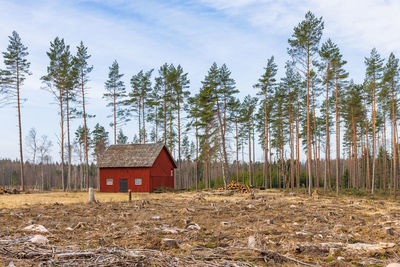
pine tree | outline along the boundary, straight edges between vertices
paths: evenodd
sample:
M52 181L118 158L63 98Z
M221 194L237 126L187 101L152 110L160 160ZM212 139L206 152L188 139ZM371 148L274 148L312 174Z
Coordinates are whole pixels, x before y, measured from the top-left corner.
M80 178L81 176L80 187L82 188L86 186L87 186L89 174L87 171L83 172L85 163L83 158L86 156L86 149L85 145L87 144L90 145L90 132L89 128L86 128L86 133L85 131L85 127L83 126L79 126L75 132L75 143L78 144L79 148L79 161L81 166L80 169Z
M160 98L159 89L156 83L149 95L147 103L149 110L147 113L147 118L145 119L151 123L153 127L151 136L152 142L156 142L154 143L160 142L159 137L159 130L162 124L162 115L160 118L160 111L162 111L162 102L160 102Z
M228 116L229 120L234 123L235 127L235 137L236 159L236 181L239 181L239 147L240 149L239 142L239 124L240 124L242 120L241 115L241 107L242 105L239 99L235 98L231 98L228 104L228 109L229 111Z
M189 86L190 81L187 77L189 73L184 73L183 69L179 64L176 68L171 64L170 69L171 74L173 77L173 82L172 86L173 90L173 94L176 105L177 116L178 122L177 120L178 140L178 180L182 185L181 168L181 160L182 162L181 153L181 113L184 106L188 98L190 93L187 89ZM183 181L183 187L186 188L189 187Z
M151 77L153 70L152 68L150 71L145 72L142 70L137 74L132 76L131 81L132 90L129 94L129 97L127 101L125 101L125 105L129 105L131 108L131 110L136 112L138 117L139 143L146 143L146 123L145 125L146 120L145 111L147 110L147 106L151 105L152 101L149 96L152 90L151 83Z
M112 107L112 112L113 122L109 124L114 128L114 144L116 144L117 138L117 127L127 121L127 115L126 111L122 108L125 102L124 102L126 94L124 83L121 79L124 75L119 73L119 65L115 59L112 65L109 69L108 79L105 83L106 94L105 92L102 97L109 101L106 107Z
M300 84L300 78L298 74L293 67L293 62L289 61L285 63L285 76L282 80L282 84L281 85L282 89L286 94L287 98L285 98L286 104L286 108L288 116L289 134L290 159L290 185L293 190L295 182L294 176L295 178L294 155L295 151L294 150L294 131L293 127L295 114L295 103L298 96L298 92ZM284 98L284 96L281 97Z
M228 164L229 162L227 154L227 130L229 126L229 121L227 118L228 108L228 104L231 99L239 92L236 88L235 80L231 76L231 72L224 63L219 69L218 82L216 90L216 114L218 118L221 140L222 151L224 164L222 169L223 173L223 178L230 176L228 172Z
M287 89L285 85L285 82L281 82L275 89L273 96L273 100L274 104L271 118L272 142L271 144L273 148L275 148L277 159L277 168L280 169L280 175L277 176L278 186L280 188L287 188L289 184L286 173L285 150L285 145L287 141L287 136L288 130L286 126L290 123L289 115L289 111L290 107L288 99L284 98L287 96L292 96L291 92L287 92Z
M64 118L65 104L64 102L69 79L68 75L70 70L69 65L67 59L69 56L69 46L65 44L64 39L56 37L54 41L50 43L50 48L47 54L50 60L50 64L47 68L47 74L41 78L46 85L48 90L52 93L59 105L60 123L61 163L62 189L65 190L64 159Z
M194 133L195 137L195 147L194 168L194 177L196 184L196 190L199 182L198 177L198 168L199 146L199 129L201 125L200 100L200 94L196 94L195 96L191 97L189 97L186 107L186 111L188 115L187 117L189 120L186 126L187 130L188 130L193 127L194 127L195 131Z
M375 111L376 94L379 93L380 85L383 73L382 74L383 68L383 60L380 56L375 48L371 52L369 58L365 58L366 72L366 78L367 86L370 96L372 99L372 115L371 113L372 121L372 136L373 140L372 147L372 174L371 189L371 193L374 194L375 192L375 170L376 160L375 162L376 154L376 126L375 122L376 110ZM370 185L368 183L368 188Z
M306 96L307 120L307 158L309 182L309 187L308 192L311 197L312 190L311 157L311 143L310 120L309 104L310 70L310 59L314 54L318 52L318 45L320 41L324 27L324 23L322 21L322 17L318 18L312 13L308 11L305 16L305 20L299 23L299 25L294 28L294 32L291 39L288 40L289 44L291 47L288 51L291 56L305 68L306 84L307 92Z
M162 109L160 113L160 119L162 119L163 125L163 139L164 145L167 145L167 122L168 118L167 117L168 109L170 105L171 95L171 91L172 89L169 76L169 65L166 63L159 68L158 73L159 76L155 79L156 83L154 88L155 94L155 95L160 97L161 100L162 98Z
M31 63L25 58L29 55L27 47L23 45L20 37L16 31L13 31L11 36L9 36L9 44L6 52L3 52L4 62L6 69L0 71L0 82L6 94L6 98L10 100L11 103L16 103L17 108L19 139L20 168L21 189L23 192L25 188L24 177L24 163L23 156L22 133L21 104L22 101L21 96L21 88L27 75L30 75L29 68Z
M64 98L63 102L65 103L66 121L67 127L67 148L68 162L67 183L67 187L69 191L71 189L72 159L72 150L70 132L70 122L72 118L72 113L74 113L75 108L72 108L72 103L76 102L76 96L78 84L78 74L77 69L73 68L73 63L71 54L69 50L69 46L65 50L64 55L62 59L63 68L65 71Z
M243 129L247 129L247 131L246 135L248 140L249 160L249 166L248 164L249 170L248 169L249 176L249 184L251 185L255 185L255 179L254 174L252 170L252 149L254 149L251 144L252 132L253 124L255 113L256 107L258 103L258 99L256 97L252 97L248 94L244 99L242 104L241 107L240 114L241 112L241 122L243 125Z
M117 144L127 144L128 137L125 135L124 134L122 129L120 128L118 133L117 140Z
M207 189L210 185L210 174L209 176L211 161L216 158L219 150L220 138L219 124L215 115L216 103L216 97L215 90L218 84L218 66L214 63L209 70L202 83L203 85L200 90L198 98L199 112L199 129L200 157L203 162L203 180Z
M314 70L312 69L311 68L310 75L311 94L312 100L311 98L312 114L313 124L311 127L312 134L313 136L312 140L312 144L314 148L314 172L315 178L314 176L315 181L314 184L316 188L319 188L320 181L319 172L319 167L318 163L319 163L317 154L318 140L317 135L318 131L317 124L317 120L316 107L319 106L318 101L319 97L321 93L321 88L317 85L321 84L321 81Z
M334 54L333 61L331 61L331 73L335 80L335 109L336 139L336 194L339 195L340 180L341 182L340 173L340 117L339 110L340 112L341 91L345 84L344 79L348 78L348 73L342 68L347 62L343 60L339 48L334 48L333 51Z
M329 120L330 122L329 101L329 96L330 94L329 87L331 84L334 77L331 72L332 64L335 59L336 53L338 53L338 49L336 45L329 38L324 44L323 43L319 52L321 58L323 62L320 66L320 70L325 73L323 78L323 82L326 86L325 107L325 129L326 139L325 160L324 191L328 190L327 189L327 180L332 181L330 176L331 172L330 161L330 127Z
M364 110L363 112L362 95L362 86L356 85L351 81L347 89L346 94L343 105L344 116L347 126L349 149L351 145L353 146L351 150L352 150L353 164L350 173L351 181L350 181L353 188L359 188L361 183L360 182L359 170L358 157L358 138L357 140L358 132L358 125L360 125L362 121Z
M109 142L108 138L109 134L105 129L105 128L98 123L97 123L94 128L92 132L92 140L93 150L96 162L98 162L98 160L103 154L107 148L109 143Z
M83 125L84 135L85 165L85 169L86 177L90 176L89 175L88 144L88 136L87 121L88 115L86 111L86 104L87 84L89 80L88 74L93 70L93 66L89 65L88 60L90 59L91 55L88 54L88 48L84 46L83 42L81 41L79 46L77 46L77 51L76 55L73 60L74 64L74 68L76 68L78 79L78 87L80 88L82 100L82 107ZM89 179L87 179L86 187L89 188Z
M397 95L399 91L399 86L398 88L399 80L399 59L395 57L393 53L391 53L385 66L384 71L383 81L387 89L390 100L388 98L387 100L390 112L391 122L391 131L392 163L393 181L390 185L390 188L393 188L394 198L396 198L397 188L397 152L398 148L396 135L397 123L397 116L398 112L397 103L398 102Z
M263 101L264 103L264 123L265 131L264 129L265 134L264 149L264 176L264 187L267 182L268 178L267 176L268 172L267 173L268 165L268 131L269 133L268 124L268 116L269 112L268 107L268 94L273 92L275 80L275 77L277 73L277 66L274 62L274 57L272 56L267 62L267 66L265 67L265 71L254 87L261 89L260 95L264 97Z

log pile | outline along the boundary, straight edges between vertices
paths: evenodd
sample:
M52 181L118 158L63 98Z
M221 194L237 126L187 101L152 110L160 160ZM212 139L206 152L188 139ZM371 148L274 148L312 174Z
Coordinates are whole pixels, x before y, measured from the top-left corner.
M230 190L235 192L244 193L249 193L250 191L249 187L240 183L240 182L235 181L231 181L226 187L219 187L218 190L222 191L226 190Z
M8 190L2 187L0 187L0 195L3 194L19 194L20 192L16 189L15 188L11 190Z

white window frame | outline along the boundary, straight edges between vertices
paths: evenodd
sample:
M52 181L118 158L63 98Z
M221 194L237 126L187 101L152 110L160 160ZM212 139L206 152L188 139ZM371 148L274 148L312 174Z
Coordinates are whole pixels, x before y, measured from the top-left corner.
M173 176L174 172L173 173L173 169L171 169L171 176Z
M112 186L113 184L113 178L106 178L106 185L108 186ZM110 182L111 179L111 184Z
M142 178L135 178L135 186L142 185ZM141 183L138 183L139 182Z

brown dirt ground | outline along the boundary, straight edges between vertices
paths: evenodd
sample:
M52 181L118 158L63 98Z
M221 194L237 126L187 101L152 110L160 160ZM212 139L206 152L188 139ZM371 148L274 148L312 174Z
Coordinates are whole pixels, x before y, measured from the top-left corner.
M333 197L319 196L310 198L300 193L268 191L256 191L255 199L251 199L249 194L235 194L231 196L214 195L215 191L153 194L135 194L132 202L127 202L127 194L106 194L96 193L96 197L101 202L97 204L86 204L87 193L34 194L13 196L0 194L0 266L7 266L11 260L17 266L60 266L64 265L89 266L263 266L279 265L288 266L307 264L318 266L342 266L365 265L382 266L400 260L400 205L392 201L355 199L348 197ZM50 231L46 235L50 242L45 245L30 244L26 239L35 234L22 229L31 224L41 224ZM169 248L161 242L165 238L172 238L178 241L180 248ZM63 258L56 254L85 252L89 254L77 254ZM255 237L255 245L249 247L248 239L251 235ZM76 226L81 221L81 226L72 231L65 228ZM391 227L393 234L388 233L385 227ZM193 224L200 226L200 230L194 229ZM43 200L30 201L26 198Z

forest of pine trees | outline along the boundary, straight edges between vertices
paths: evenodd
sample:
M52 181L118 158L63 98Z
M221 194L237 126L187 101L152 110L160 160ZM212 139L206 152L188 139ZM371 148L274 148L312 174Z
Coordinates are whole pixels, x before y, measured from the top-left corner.
M287 46L288 60L284 66L278 66L273 55L268 55L262 74L250 90L250 94L241 99L234 77L226 64L212 63L198 88L190 87L189 75L180 64L165 63L157 69L147 69L128 74L121 70L117 60L113 61L104 80L104 98L107 102L110 121L96 123L93 129L88 128L88 120L96 120L95 115L91 115L85 99L92 69L90 51L82 42L72 50L63 38L55 37L47 51L48 63L46 74L41 79L44 87L58 104L59 126L59 134L60 159L49 158L50 149L56 149L46 136L38 137L34 128L24 139L22 134L24 117L20 96L25 78L29 74L28 50L15 30L9 38L9 45L3 54L5 70L0 70L0 105L16 105L20 161L0 160L0 184L12 186L35 186L44 190L55 186L66 191L97 186L95 163L110 144L162 142L167 146L177 161L176 188L206 188L224 186L233 179L249 185L268 188L306 188L310 196L315 188L338 193L340 189L364 189L375 195L378 189L396 196L398 184L398 169L400 164L397 121L400 115L398 108L399 72L399 60L393 53L383 58L375 47L364 59L365 78L362 83L356 83L346 70L346 62L337 44L323 35L324 20L307 11L304 18L294 29ZM80 120L80 126L76 129L70 128L71 120ZM135 135L130 141L122 129L127 129ZM282 69L282 76L277 78L278 68ZM29 154L28 161L23 155L25 150ZM106 129L109 124L112 130L109 134Z

